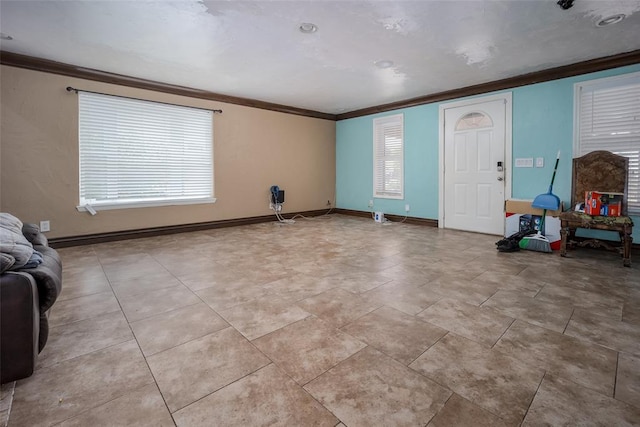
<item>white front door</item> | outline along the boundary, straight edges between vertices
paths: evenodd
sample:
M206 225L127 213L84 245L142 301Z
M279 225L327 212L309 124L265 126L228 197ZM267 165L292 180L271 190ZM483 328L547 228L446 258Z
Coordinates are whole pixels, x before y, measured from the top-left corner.
M468 105L444 108L444 186L443 190L444 206L443 219L445 228L449 228L491 234L502 235L504 231L504 213L506 169L510 164L506 155L506 130L507 102L504 98L490 101L470 100Z

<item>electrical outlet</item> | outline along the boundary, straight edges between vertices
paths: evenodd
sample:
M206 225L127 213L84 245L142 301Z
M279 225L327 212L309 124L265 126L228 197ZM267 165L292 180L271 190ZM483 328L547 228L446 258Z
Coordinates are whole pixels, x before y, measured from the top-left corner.
M369 208L373 208L374 204L374 201L373 200L369 200L368 205Z
M49 232L50 230L50 221L48 220L44 221L40 221L40 231L43 232Z
M405 204L405 211L408 212L410 211L410 206L409 204Z
M327 200L327 202L326 206L331 206L331 201L329 200Z

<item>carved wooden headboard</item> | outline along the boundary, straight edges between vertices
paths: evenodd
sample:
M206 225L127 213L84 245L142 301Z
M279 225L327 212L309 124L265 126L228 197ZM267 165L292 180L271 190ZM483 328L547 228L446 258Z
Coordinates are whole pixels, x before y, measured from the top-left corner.
M628 167L629 159L623 156L620 156L607 151L594 151L573 160L572 197L572 207L579 202L584 202L586 191L593 191L624 193L622 214L626 216L627 208L627 189Z

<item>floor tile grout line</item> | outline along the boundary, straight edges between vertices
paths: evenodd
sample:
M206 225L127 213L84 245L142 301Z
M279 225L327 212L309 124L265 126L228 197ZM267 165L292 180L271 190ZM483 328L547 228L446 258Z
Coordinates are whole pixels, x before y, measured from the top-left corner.
M121 302L115 294L111 282L107 276L107 280L111 288L115 298L126 321L130 331L134 339L139 352L143 359L146 367L158 391L169 414L172 412L170 411L164 395L160 389L156 378L151 368L139 342L132 327L131 328L131 323L123 310ZM104 269L103 263L99 260L100 263ZM173 422L173 416L172 419Z
M128 294L127 293L123 294L118 291L116 292L114 288L114 294L116 298L125 300L128 299L136 299L145 295L147 295L151 292L166 291L179 288L181 286L192 292L190 289L180 282L176 283L178 284L173 284L166 286L143 290ZM141 276L140 278L132 279L132 281L139 279L143 279Z
M136 342L139 351L144 360L144 362L151 377L163 401L164 405L171 417L174 424L176 424L165 397L161 390L155 375L150 365L147 357L144 352L140 343L131 326L131 321L130 323L127 318L127 323ZM124 310L123 313L124 316Z
M15 394L16 385L17 381L16 380L5 383L6 384L2 384L2 386L10 387L11 389L10 393L4 397L4 399L8 399L9 401L6 411L6 417L5 421L1 427L6 427L8 426L11 415L11 411Z
M52 365L42 367L36 370L41 371L55 368L56 367L61 364L69 362L82 357L98 353L111 348L119 346L132 341L136 341L136 346L138 343L134 336L128 339L128 340L117 343L112 344L108 346L98 349L67 359L58 362ZM130 390L129 392L119 395L108 401L95 406L92 406L86 410L91 410L101 406L111 401L121 397L132 391ZM74 417L87 411L83 411L76 414L69 418L60 421L60 423L66 420ZM140 387L147 386L151 384L151 382ZM144 356L141 351L142 358L144 358ZM153 382L155 384L155 378Z
M89 321L101 317L109 315L113 315L115 313L122 313L124 318L124 314L121 309L115 309L115 310L102 313L96 316L89 317L77 319L64 323L49 323L50 328L56 328L64 326L72 325L76 323ZM55 303L54 306L55 308ZM126 316L125 319L126 321Z
M109 400L101 403L99 405L88 408L72 415L52 425L53 426L57 426L65 422L82 415L88 413L93 410L100 407L108 404L125 396L136 392L142 389L151 385L157 386L154 379L154 381L142 385L137 388L129 390L125 393L121 395L116 396Z
M194 291L182 282L182 280L165 267L164 264L157 260L153 255L149 254L150 257L152 258L179 283L186 289L196 297L203 303L212 310L218 315L220 314L211 307ZM164 312L154 314L144 318L138 319L134 321L129 321L129 319L124 312L120 299L113 289L113 285L112 287L111 282L107 275L107 279L118 302L124 315L129 323L133 323L144 320L186 307L198 304L198 302L184 306L173 308ZM127 296L128 298L139 294L132 294ZM170 289L168 288L161 288L164 289ZM141 292L141 294L145 292Z
M36 371L44 370L45 369L52 368L63 363L80 358L81 357L97 353L107 349L121 345L130 341L137 340L133 334L132 335L121 341L107 345L107 346L92 350L88 352L76 355L67 359L64 359L50 365L43 366L37 367ZM124 336L120 338L125 338Z
M209 309L219 316L219 314L212 308L208 305L202 301L197 302L183 306L172 308L166 311L156 313L148 317L132 321L127 320L128 323L133 324L144 321L149 321L154 318L169 314L177 311L183 309L197 305L201 302Z
M429 380L448 390L452 391L452 393L457 394L485 411L493 415L502 420L503 420L501 415L490 410L486 408L476 404L472 399L468 398L463 395L458 393L454 390L450 389L447 385L440 383L437 379L429 377L429 376L417 371L413 368L406 366L408 367ZM452 332L448 332L445 336L451 334L452 336L456 336L465 339L467 339ZM492 351L493 349L485 347L485 351ZM412 363L423 355L422 354L415 359ZM438 341L442 340L445 337L443 336ZM436 345L436 341L430 348ZM502 353L498 349L497 352ZM480 344L480 345L484 347L484 345ZM424 352L428 351L428 349Z
M501 290L503 289L499 288L498 289L481 303L477 306L480 308L483 308L483 304L484 304L490 299L494 296Z
M55 307L56 303L71 301L77 300L77 299L89 297L94 296L101 294L112 293L115 297L115 294L112 289L110 284L109 282L109 286L110 290L106 290L89 294L85 295L79 295L72 298L61 300L56 299L56 301L52 307L52 308Z
M410 369L414 370L416 373L415 369L412 368L408 365L411 365L429 350L437 344L449 334L456 335L452 333L452 332L445 329L447 332L444 334L439 338L419 355L408 364L406 366ZM436 326L438 325L433 325Z
M301 385L299 386L303 388L323 375L327 373L335 368L339 365L351 359L360 353L368 348L371 348L377 351L379 351L365 343L365 347L357 351L341 361L327 369L320 374Z
M162 315L181 309L194 306L198 304L199 304L199 302L195 302L189 304L169 309L169 310L165 311L157 312L150 315L149 316L134 320L130 320L126 313L122 309L123 314L127 320L129 324L147 320L151 319L154 317ZM120 302L119 299L118 302Z
M253 343L253 340L249 340L243 336L243 338L249 342L249 344L253 346L255 350L259 352L273 364L280 371L285 375L305 393L308 395L322 407L330 413L339 421L336 426L342 422L339 417L335 414L328 408L320 402L308 391L303 387L307 384L332 369L339 364L343 362L361 351L367 347L366 342L364 348L360 350L326 370L311 380L302 385L298 383L295 379L291 377L285 369L280 367L276 361L275 361L265 353ZM312 316L317 317L311 313L311 315L293 323L297 323L305 320ZM263 368L269 365L265 365L264 367L257 369L254 373ZM259 337L255 339L263 338Z
M522 419L519 425L523 425L522 424L526 418L540 389L542 384L546 377L548 373L549 372L545 369L543 375L537 388L536 387L536 392L534 393Z
M614 373L613 395L613 398L616 399L617 389L618 372L619 368L620 358L620 351L618 351L616 355L616 367Z
M284 375L288 378L303 392L310 397L313 401L317 402L320 406L333 415L338 421L337 425L343 422L331 409L327 407L323 404L304 387L312 381L321 376L341 363L347 360L367 347L365 347L342 361L338 362L337 364L326 370L311 380L308 381L304 384L300 384L283 368L278 365L278 363L272 360L265 354L265 357L269 358L274 366Z
M86 355L95 353L115 346L120 345L131 340L135 340L138 346L138 343L134 333L133 332L130 327L129 322L121 306L119 301L116 297L110 282L107 277L107 282L111 288L111 292L115 299L118 304L119 309L126 321L132 335L131 339L127 340L98 349L85 353L76 356L56 363L52 365L38 369L38 370L53 367L67 361L73 360ZM101 315L79 320L80 321L94 319L103 315ZM75 322L71 322L66 324L61 324L49 325L54 327L61 326L70 324ZM100 264L101 268L104 268L98 256L97 258ZM104 314L111 314L119 311L115 310L107 313ZM95 251L92 247L92 249L95 254ZM108 291L102 292L107 293Z
M357 337L352 335L347 332L342 330L343 329L336 329L339 331L352 337L353 339L365 344L366 347L370 347L374 349L382 354L399 363L408 368L408 364L406 364L395 357L389 354L382 349L377 349L367 342ZM336 364L336 365L332 366L332 368L336 366L341 363L343 362L341 361ZM411 363L416 359L414 359L409 363ZM345 327L349 325L349 324L346 325L342 327Z
M255 345L254 341L259 340L263 338L268 337L282 330L287 327L292 326L305 321L312 317L316 319L322 320L317 316L310 312L310 316L305 317L301 319L297 320L282 327L274 330L265 334L250 340L247 340L251 343L259 350L259 348ZM244 337L247 339L249 338Z
M440 409L434 413L431 417L422 427L428 427L431 422L438 416L438 414L444 410L447 404L453 397L456 393L450 389L445 387L445 389L451 392L449 396L445 401Z
M490 347L490 349L494 349L496 344L502 339L516 321L517 320L518 320L517 318L513 318L512 322L509 325L498 338Z
M436 292L432 292L439 297L437 300L432 302L427 306L425 308L414 314L410 314L405 312L401 310L397 310L414 317L418 320L425 322L431 324L429 325L437 326L432 323L427 321L427 320L421 318L420 314L421 314L436 304L444 299L451 299L450 297L444 296L443 295Z
M171 347L163 349L152 354L146 355L143 351L143 355L145 358L150 358L159 355L183 345L188 344L201 339L210 335L218 334L227 329L231 328L235 331L239 333L233 326L228 325L223 328L216 331L209 332L203 335L175 345ZM247 337L241 336L245 339ZM137 342L137 337L136 340Z
M566 335L565 333L574 315L576 309L574 307L572 311L572 312L568 319L566 324L562 332L562 335Z
M261 370L266 368L271 365L277 366L272 360L267 358L270 362L232 381L227 384L223 385L212 391L179 408L172 412L167 408L169 412L172 416L178 412L222 390L229 386L238 382L256 373Z
M220 317L226 324L226 326L216 330L206 332L202 335L197 336L190 339L186 341L176 344L171 347L160 350L155 352L151 354L145 354L143 350L143 355L146 357L151 357L184 344L185 344L201 339L209 335L217 333L227 329L232 326L221 317ZM192 307L198 304L198 303L195 304L181 307L171 311L178 311L176 310ZM146 321L151 319L156 316L151 317L147 318L140 320L141 321ZM165 312L163 313L159 313L158 316L161 316L169 312ZM128 321L129 325L140 321L134 322L129 322ZM134 331L134 336L138 341L138 339Z

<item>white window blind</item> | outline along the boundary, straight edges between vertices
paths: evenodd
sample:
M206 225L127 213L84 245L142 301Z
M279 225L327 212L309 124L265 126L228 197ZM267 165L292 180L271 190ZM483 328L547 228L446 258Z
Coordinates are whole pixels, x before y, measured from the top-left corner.
M395 115L374 119L374 197L383 198L403 199L403 115L399 114Z
M640 215L640 72L627 75L611 78L597 80L576 84L577 137L576 156L580 156L596 150L606 150L629 158L628 189L628 214Z
M89 204L94 210L134 207L213 202L213 111L79 91L80 209Z

